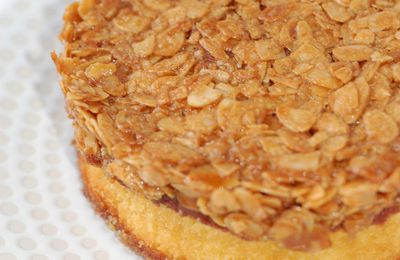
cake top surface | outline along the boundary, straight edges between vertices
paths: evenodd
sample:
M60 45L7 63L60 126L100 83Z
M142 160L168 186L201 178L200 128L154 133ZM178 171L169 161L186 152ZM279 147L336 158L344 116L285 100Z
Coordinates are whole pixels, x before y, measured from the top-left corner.
M370 224L385 209L395 207L400 189L400 139L399 134L400 110L400 1L337 0L333 1L281 0L179 0L84 0L70 6L65 13L65 24L61 37L66 43L65 52L59 57L53 56L63 77L62 84L70 114L76 126L77 147L89 160L99 163L129 185L137 184L147 196L160 196L164 194L177 199L181 205L211 217L214 222L245 238L275 240L287 247L299 250L314 250L330 246L329 234L330 230L343 229L349 232Z

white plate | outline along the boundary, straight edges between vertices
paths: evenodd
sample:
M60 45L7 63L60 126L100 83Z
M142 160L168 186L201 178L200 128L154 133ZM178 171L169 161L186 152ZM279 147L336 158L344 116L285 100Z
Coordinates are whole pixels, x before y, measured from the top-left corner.
M95 213L81 191L81 184L77 168L74 150L70 144L72 139L71 123L66 117L63 98L58 86L58 80L53 63L50 58L50 51L56 49L61 50L56 36L60 30L62 13L69 1L57 0L0 0L0 259L30 259L34 260L45 259L140 259L123 246Z

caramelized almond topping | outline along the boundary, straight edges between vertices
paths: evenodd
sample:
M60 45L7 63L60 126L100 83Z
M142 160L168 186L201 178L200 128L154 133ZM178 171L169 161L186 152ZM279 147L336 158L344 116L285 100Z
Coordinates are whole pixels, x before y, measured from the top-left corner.
M66 45L64 53L53 58L62 77L62 88L75 127L77 148L92 162L100 165L130 188L139 190L152 199L168 196L190 209L199 212L236 235L250 239L273 239L288 248L305 251L322 249L330 246L329 230L342 228L349 232L369 224L380 215L378 209L393 208L400 193L400 175L398 154L400 150L400 9L397 1L304 0L272 1L238 0L234 1L188 0L82 0L68 7L64 16L65 24L61 36Z

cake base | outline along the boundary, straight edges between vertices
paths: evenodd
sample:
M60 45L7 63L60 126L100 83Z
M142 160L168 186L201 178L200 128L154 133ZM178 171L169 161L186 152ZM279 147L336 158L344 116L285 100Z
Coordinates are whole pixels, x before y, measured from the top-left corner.
M143 195L130 191L117 181L107 177L101 169L90 165L81 158L80 167L86 195L94 205L97 211L118 233L122 241L132 249L146 258L157 259L259 259L271 260L276 259L353 259L386 259L391 260L400 258L400 214L392 215L383 225L373 225L361 231L352 237L341 231L335 232L332 236L333 246L328 249L311 253L293 251L280 247L272 241L249 241L241 239L231 234L204 224L191 217L183 216L171 209L162 205L158 205L147 199Z

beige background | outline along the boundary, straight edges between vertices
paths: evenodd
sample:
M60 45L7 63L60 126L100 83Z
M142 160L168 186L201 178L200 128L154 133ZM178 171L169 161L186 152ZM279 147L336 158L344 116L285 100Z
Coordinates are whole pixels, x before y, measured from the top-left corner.
M19 259L63 259L67 260L84 259L139 259L122 245L95 214L81 192L81 184L78 177L74 150L70 144L72 136L70 123L65 114L63 99L57 85L57 77L49 55L51 50L60 48L56 36L60 29L62 12L68 1L58 0L0 0L0 219L0 260Z

